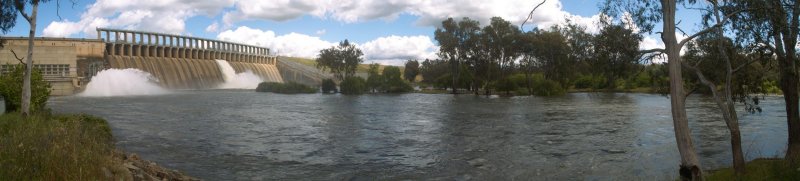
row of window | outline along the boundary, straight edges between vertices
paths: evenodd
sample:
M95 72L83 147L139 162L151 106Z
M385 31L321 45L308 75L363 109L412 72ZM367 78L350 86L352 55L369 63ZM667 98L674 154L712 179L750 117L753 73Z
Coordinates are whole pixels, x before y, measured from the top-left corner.
M35 63L34 68L39 69L42 73L43 76L68 76L69 74L69 64L36 64ZM0 74L5 74L10 73L15 65L4 64L6 65L0 65Z

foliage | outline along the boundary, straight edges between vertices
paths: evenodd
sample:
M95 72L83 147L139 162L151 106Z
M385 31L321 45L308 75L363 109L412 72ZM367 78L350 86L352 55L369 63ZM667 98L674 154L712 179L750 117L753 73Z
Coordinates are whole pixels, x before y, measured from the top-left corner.
M24 119L19 113L0 114L0 147L5 149L0 149L0 178L11 180L104 180L109 179L105 172L111 171L113 175L121 176L128 171L112 158L114 148L113 139L108 123L103 119L87 115L51 115L39 113L35 113Z
M376 63L374 63L369 65L368 75L367 82L367 87L369 88L370 92L374 92L378 91L381 87L383 81L383 77L379 74L379 69L380 65Z
M344 80L345 78L354 76L354 75L359 64L363 62L363 54L361 50L357 48L354 44L350 44L348 40L343 40L338 46L330 47L330 48L321 50L316 60L317 64L317 67L323 70L328 70L332 72L336 78L340 80Z
M405 68L403 72L403 78L408 81L410 82L414 82L416 78L420 71L420 67L419 69L420 64L419 61L415 60L408 60L405 64Z
M424 83L428 83L432 84L437 82L437 79L445 74L449 74L450 70L449 69L446 61L438 59L433 60L429 60L427 59L421 63L420 72L423 78L422 82Z
M506 92L506 94L510 94L511 91L515 91L516 90L518 86L517 82L513 81L511 77L509 77L500 80L496 82L494 88L499 92Z
M23 80L23 74L25 69L23 64L18 64L13 66L13 70L9 73L0 76L0 97L4 98L6 112L13 112L19 110L20 108ZM32 95L31 100L31 112L35 112L44 110L50 95L50 86L48 82L44 80L40 70L34 68L31 80Z
M366 82L363 78L354 76L355 77L349 77L344 79L340 84L341 93L344 94L356 95L365 93L368 89Z
M451 72L449 72L451 80L452 93L456 93L461 84L461 75L464 69L466 62L471 58L476 58L480 56L474 54L480 49L475 46L478 45L480 27L479 22L465 17L460 21L456 22L453 18L449 18L443 21L441 28L437 28L434 33L435 38L438 42L440 46L438 55L449 63Z
M336 93L337 91L336 83L331 79L324 79L321 84L321 88L323 93Z
M383 69L382 79L383 81L381 86L383 91L391 93L397 93L408 92L413 91L413 88L401 78L400 73L401 75L400 68L392 66L388 66Z
M544 74L545 78L557 81L561 85L570 85L569 83L575 75L573 69L575 64L575 60L569 58L570 52L572 51L567 43L567 37L556 29L552 29L548 31L538 31L526 34L526 41L533 46L530 53L532 57L538 60L537 64Z
M263 82L258 84L258 87L256 88L256 92L269 92L285 94L311 93L316 93L319 89L312 87L306 85L293 82L282 83L274 82Z
M605 75L606 79L606 83L605 88L612 89L616 88L615 80L619 78L624 78L630 75L638 63L639 50L639 46L642 36L633 32L633 30L627 29L623 24L617 25L610 25L603 27L598 35L594 38L594 51L596 55L595 59L590 62L597 75Z

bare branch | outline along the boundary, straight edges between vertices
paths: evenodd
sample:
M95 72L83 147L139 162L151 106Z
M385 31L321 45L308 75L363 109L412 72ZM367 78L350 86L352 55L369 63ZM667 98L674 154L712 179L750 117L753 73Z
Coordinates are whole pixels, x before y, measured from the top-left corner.
M741 69L759 60L757 59L752 59L747 62L743 64L732 70L732 73L735 73Z
M533 14L535 11L536 10L548 0L543 0L543 1L533 8L527 17L523 22L520 27L520 31L521 29L524 33L524 29L523 28L525 24L528 20L533 18Z
M26 65L26 66L28 65L24 62L23 61L25 57L20 58L13 49L10 49L10 50L14 56L14 58L18 60L20 63L21 64Z
M665 50L660 48L656 48L656 49L643 50L639 51L639 54L643 54L658 53L665 53Z

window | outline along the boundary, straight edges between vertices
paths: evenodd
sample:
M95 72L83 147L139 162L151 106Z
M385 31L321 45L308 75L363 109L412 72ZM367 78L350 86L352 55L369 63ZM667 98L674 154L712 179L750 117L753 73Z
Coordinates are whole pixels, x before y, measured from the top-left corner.
M35 68L40 70L43 76L64 76L64 77L69 75L69 65L67 64L35 64L34 67ZM0 74L5 74L10 73L16 65L5 64L7 65L1 65L0 68Z

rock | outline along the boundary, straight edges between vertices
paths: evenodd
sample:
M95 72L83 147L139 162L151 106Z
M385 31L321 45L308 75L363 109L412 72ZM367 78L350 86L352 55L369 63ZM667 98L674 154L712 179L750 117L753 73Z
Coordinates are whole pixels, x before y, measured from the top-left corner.
M133 153L131 154L129 154L131 155L127 157L131 160L139 160L139 156L137 154Z

